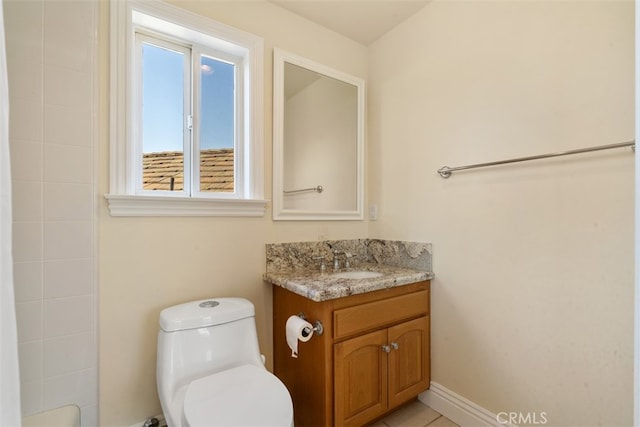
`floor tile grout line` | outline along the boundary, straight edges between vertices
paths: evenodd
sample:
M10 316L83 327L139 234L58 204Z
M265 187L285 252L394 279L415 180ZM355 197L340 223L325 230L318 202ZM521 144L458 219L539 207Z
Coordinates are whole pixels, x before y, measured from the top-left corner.
M429 427L427 426L431 425L439 419L443 417L443 416L441 413L439 416L434 419L424 426L425 427Z

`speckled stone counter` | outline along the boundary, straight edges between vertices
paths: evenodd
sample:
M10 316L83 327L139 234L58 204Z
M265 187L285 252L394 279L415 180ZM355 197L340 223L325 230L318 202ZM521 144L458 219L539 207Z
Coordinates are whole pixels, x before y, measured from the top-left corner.
M375 239L356 239L350 240L315 242L301 242L274 244L267 244L267 270L263 278L269 282L317 302L409 284L434 278L431 266L431 244L414 242L390 241ZM382 274L378 277L360 279L338 278L333 275L332 262L332 250L347 251L350 255L350 268L341 268L339 272L350 271L374 271ZM324 258L327 271L320 271L320 258Z

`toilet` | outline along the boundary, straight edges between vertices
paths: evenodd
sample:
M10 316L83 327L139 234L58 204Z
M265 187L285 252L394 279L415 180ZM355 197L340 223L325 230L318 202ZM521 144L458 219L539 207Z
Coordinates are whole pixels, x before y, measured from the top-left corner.
M293 427L293 407L291 397L286 387L277 377L266 370L259 348L256 331L254 306L250 301L240 298L216 298L209 300L195 301L163 309L160 315L157 356L157 384L160 401L168 427L258 426Z

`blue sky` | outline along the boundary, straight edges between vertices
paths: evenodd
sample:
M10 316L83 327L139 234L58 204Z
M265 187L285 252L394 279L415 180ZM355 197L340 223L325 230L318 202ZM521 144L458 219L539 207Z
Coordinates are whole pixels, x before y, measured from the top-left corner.
M183 54L144 43L143 54L143 152L181 151L184 118L183 101ZM201 66L202 118L199 122L201 127L201 148L233 148L233 91L234 65L203 56ZM196 117L193 124L197 124Z

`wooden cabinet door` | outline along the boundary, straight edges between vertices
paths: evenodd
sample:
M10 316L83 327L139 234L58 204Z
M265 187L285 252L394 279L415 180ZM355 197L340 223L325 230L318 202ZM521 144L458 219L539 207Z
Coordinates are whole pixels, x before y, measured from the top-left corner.
M388 328L388 339L391 349L388 359L389 409L393 408L411 399L429 387L430 377L430 358L429 315Z
M387 344L387 329L356 337L334 345L334 379L335 425L340 426L361 426L387 411L387 394L388 390L387 377L387 354L382 347Z

